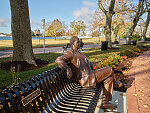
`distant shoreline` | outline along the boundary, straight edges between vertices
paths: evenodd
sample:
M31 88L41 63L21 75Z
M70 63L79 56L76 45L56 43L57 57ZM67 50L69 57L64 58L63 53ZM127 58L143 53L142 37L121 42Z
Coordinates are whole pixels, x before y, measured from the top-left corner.
M0 37L0 40L12 40L12 37L8 36L3 36L5 37ZM32 40L36 40L43 39L43 37L32 36ZM45 39L54 39L54 37L45 37ZM56 39L65 39L67 38L61 37L56 37Z

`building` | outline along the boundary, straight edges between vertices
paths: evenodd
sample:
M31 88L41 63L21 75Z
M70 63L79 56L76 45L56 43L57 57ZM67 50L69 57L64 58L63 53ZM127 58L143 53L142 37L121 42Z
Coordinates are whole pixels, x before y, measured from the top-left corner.
M39 36L40 35L40 31L41 30L38 29L34 30L34 34L35 36Z

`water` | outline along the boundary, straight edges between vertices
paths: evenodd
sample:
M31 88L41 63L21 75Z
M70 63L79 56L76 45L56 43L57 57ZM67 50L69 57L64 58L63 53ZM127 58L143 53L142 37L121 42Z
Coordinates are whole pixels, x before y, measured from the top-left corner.
M7 37L0 37L0 40L12 40L12 37L11 37L5 36ZM32 37L32 40L36 40L40 38L41 39L43 39L43 37ZM54 37L45 37L45 39L54 39ZM56 37L56 39L64 39L66 38L60 37Z

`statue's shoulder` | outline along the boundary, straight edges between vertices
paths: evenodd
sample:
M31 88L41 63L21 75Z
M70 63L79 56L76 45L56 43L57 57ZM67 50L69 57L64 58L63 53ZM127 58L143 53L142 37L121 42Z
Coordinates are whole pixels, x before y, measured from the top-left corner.
M73 50L68 50L65 54L73 55Z

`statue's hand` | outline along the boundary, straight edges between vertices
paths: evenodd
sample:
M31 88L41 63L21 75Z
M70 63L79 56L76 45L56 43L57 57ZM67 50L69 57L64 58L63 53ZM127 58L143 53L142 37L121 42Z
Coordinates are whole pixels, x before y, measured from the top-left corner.
M68 68L67 71L67 78L69 79L73 76L72 72L70 68Z

